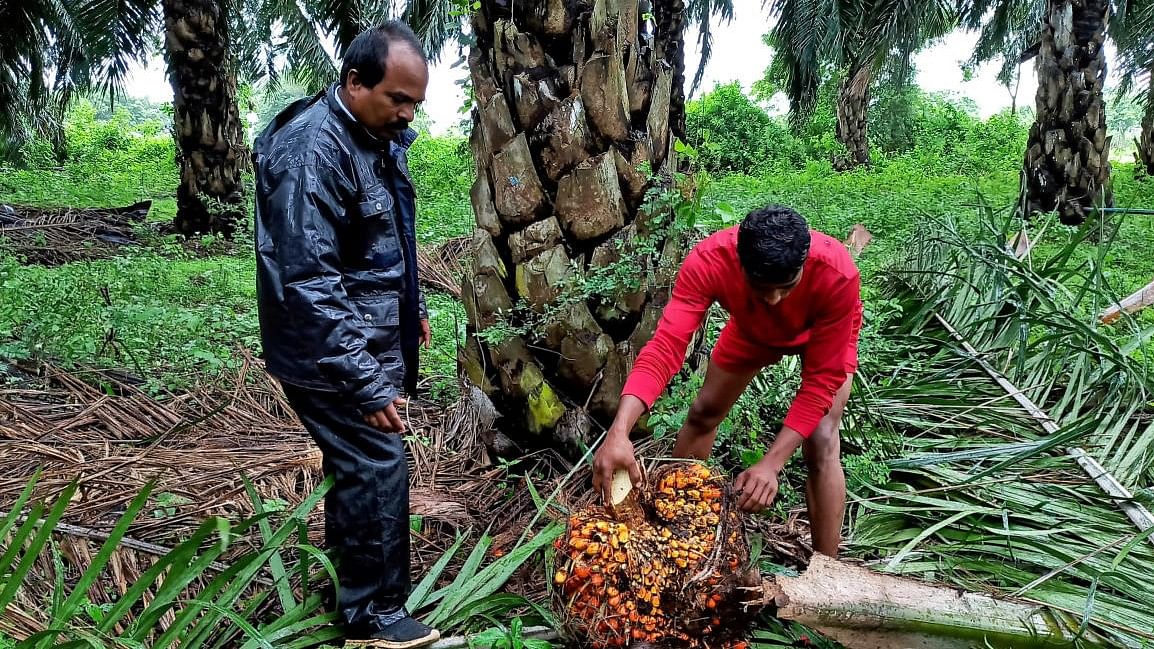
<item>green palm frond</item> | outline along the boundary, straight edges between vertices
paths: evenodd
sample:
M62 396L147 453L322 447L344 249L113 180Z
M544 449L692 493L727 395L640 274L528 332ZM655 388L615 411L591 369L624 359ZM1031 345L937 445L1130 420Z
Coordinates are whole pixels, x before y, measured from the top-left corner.
M77 86L83 87L87 81L94 88L114 97L122 95L130 66L134 63L144 63L151 53L151 39L160 29L159 4L154 0L71 0L75 17L76 41L83 46L83 64L76 69L74 76Z
M6 2L0 5L0 136L6 141L8 150L18 148L20 142L28 137L33 129L30 123L33 116L43 110L50 100L50 89L45 78L53 62L51 32L48 26L67 19L67 9L57 0L30 0L26 2Z
M194 533L144 571L96 622L82 613L81 606L99 579L107 579L105 572L134 520L149 502L151 483L135 496L76 582L63 582L53 537L55 528L69 506L75 483L49 501L30 505L36 481L35 475L0 525L8 545L0 553L0 575L4 576L0 597L0 616L32 579L39 558L51 553L58 587L52 603L39 612L46 629L21 640L20 649L40 649L51 646L132 647L306 646L334 638L338 633L329 625L336 617L322 613L322 599L318 593L298 599L287 581L289 574L278 558L294 548L301 551L300 569L305 573L319 563L331 576L333 566L315 548L295 545L307 516L330 486L326 482L273 528L266 513L232 526L220 519L208 519ZM228 568L213 575L219 561L236 536L255 529L264 542L233 560ZM276 592L278 599L277 613L270 618L265 602ZM271 588L256 583L267 572L274 578Z
M904 81L912 55L931 41L950 32L958 24L958 14L953 3L945 0L774 0L769 6L777 21L767 40L775 50L775 57L770 69L770 76L786 93L790 100L791 116L796 124L805 120L816 102L825 69L856 69L867 64L875 75L887 63L897 72L895 78L900 82Z
M1005 83L1013 77L1015 69L1029 50L1039 42L1047 4L1039 0L970 0L962 3L962 26L971 31L978 31L978 39L968 64L975 67L990 61L1001 61L1002 66L997 77Z
M700 59L691 86L690 95L695 94L703 77L706 64L711 60L713 43L712 24L715 15L719 21L723 21L727 24L733 21L733 0L690 0L686 6L687 25L697 25L699 32L698 44L700 51Z
M276 53L285 58L283 69L294 70L300 78L308 79L310 88L316 90L335 80L337 76L337 69L333 58L325 47L326 33L322 30L317 13L309 13L309 7L294 0L267 0L262 4L261 15L268 18L276 18L281 36Z
M873 59L873 66L876 71L893 55L896 59L893 68L897 73L895 78L899 84L904 84L909 70L911 57L928 43L950 33L958 25L958 16L951 0L881 0L873 3L861 3L864 12L860 31L864 44L876 43L876 47L856 47L852 55L859 60Z
M777 21L767 39L775 51L770 73L789 96L791 116L796 123L802 121L812 110L816 103L821 82L822 65L828 62L838 66L841 62L842 40L846 32L842 24L843 13L840 0L773 0L769 10Z
M130 66L135 62L143 62L152 51L152 40L160 30L156 0L32 0L28 2L5 3L0 8L0 131L8 138L26 138L30 132L38 132L56 141L61 135L60 120L70 99L76 94L96 90L114 98L122 93Z
M1004 82L1012 78L1016 67L1024 60L1032 56L1041 37L1041 28L1045 19L1048 4L1045 0L962 0L959 4L964 28L980 33L968 65L975 66L992 61L1002 61L999 79ZM1114 0L1108 27L1109 35L1118 50L1121 78L1119 90L1125 95L1136 84L1141 84L1154 66L1154 4L1148 0Z
M464 19L451 1L445 0L409 0L400 18L410 25L421 39L427 55L432 62L438 61L446 45L458 40L462 34Z
M914 336L939 334L931 313L937 313L983 354L988 362L1065 427L1084 425L1088 431L1080 443L1094 448L1108 469L1130 484L1144 480L1154 466L1154 427L1135 417L1154 395L1154 380L1143 366L1130 358L1129 347L1150 337L1150 331L1135 331L1133 340L1117 338L1117 332L1098 326L1095 315L1111 303L1099 258L1082 259L1079 255L1089 231L1084 229L1042 265L1016 259L990 234L987 244L967 240L960 232L950 231L915 245L911 265L894 275L908 290L924 297L917 310L906 314L924 326L908 333ZM957 350L957 344L947 338L941 341L946 348Z
M336 57L342 57L345 50L355 37L375 22L381 22L393 16L389 6L377 6L376 0L314 0L307 3L313 16L317 18L324 31L332 36L336 46Z
M883 335L902 351L863 377L854 424L890 431L904 449L887 462L891 474L887 483L865 488L852 499L853 547L884 569L950 583L962 588L1021 598L1058 609L1075 628L1085 628L1119 646L1140 646L1154 637L1154 586L1145 576L1154 566L1154 528L1145 529L1078 464L1071 447L1083 448L1132 493L1154 485L1154 423L1149 419L1154 377L1129 354L1152 335L1128 321L1119 332L1098 327L1096 313L1116 298L1101 273L1109 243L1090 244L1088 231L1038 234L1035 239L1050 242L1044 257L1036 246L1033 259L1017 259L1004 243L1021 223L988 210L977 225L946 219L929 221L908 244L909 257L892 269L886 279L888 295L901 309L883 328ZM1054 421L1046 425L1018 402L1019 392ZM991 371L1007 381L1001 385L991 377Z
M1121 77L1119 88L1120 94L1127 94L1135 87L1149 87L1154 69L1154 3L1150 0L1130 0L1111 18L1110 33L1117 47ZM1148 92L1143 99L1147 111L1154 110L1154 98Z
M233 11L230 12L230 34L235 55L237 76L240 82L254 85L266 79L274 83L278 80L281 70L277 57L279 53L274 28L276 18L263 10L263 0L239 0L232 5Z
M426 54L435 62L446 45L460 37L464 19L450 0L411 0L401 3L372 0L242 0L235 8L233 22L234 45L242 79L254 83L267 79L274 83L285 74L305 83L309 91L316 91L337 78L337 63L352 40L364 30L395 17L407 22L422 40Z

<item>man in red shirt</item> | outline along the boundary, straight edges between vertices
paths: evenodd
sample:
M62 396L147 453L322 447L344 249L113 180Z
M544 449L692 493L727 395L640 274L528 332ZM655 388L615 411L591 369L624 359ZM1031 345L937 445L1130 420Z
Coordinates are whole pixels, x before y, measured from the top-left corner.
M679 432L674 449L675 457L708 458L720 423L756 374L788 354L802 356L802 384L774 441L762 459L737 477L738 505L748 511L761 511L772 503L778 492L778 473L800 445L808 468L806 488L815 551L837 557L845 505L845 480L840 458L839 426L857 365L857 339L861 324L860 275L847 250L837 239L809 229L804 219L791 208L773 205L751 212L739 226L719 231L698 244L685 259L654 337L641 351L625 384L616 417L594 459L594 488L606 490L616 470L627 469L635 485L641 478L629 434L638 420L653 404L683 363L689 342L715 301L731 315L712 353L703 386Z

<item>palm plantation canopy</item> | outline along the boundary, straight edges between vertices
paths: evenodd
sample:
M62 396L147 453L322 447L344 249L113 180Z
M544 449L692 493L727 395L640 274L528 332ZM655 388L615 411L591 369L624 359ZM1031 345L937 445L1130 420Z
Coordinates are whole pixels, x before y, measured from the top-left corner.
M434 58L448 42L473 43L475 35L460 40L467 12L449 0L410 2L386 7L367 2L283 2L260 0L179 2L175 0L37 0L6 5L0 57L0 125L10 150L32 131L59 135L63 108L77 94L99 89L113 99L121 94L129 66L158 50L165 54L174 93L173 112L181 163L177 228L180 232L232 232L244 214L242 173L248 164L237 102L237 81L276 80L287 73L314 89L335 75L330 50L339 56L356 32L393 12L415 26ZM845 168L870 163L868 117L871 90L884 72L885 83L905 85L911 55L958 26L981 31L972 65L1000 58L1006 78L1019 63L1036 57L1040 77L1036 131L1025 154L1022 192L1027 213L1057 209L1064 223L1080 223L1095 204L1109 205L1109 147L1103 91L1106 37L1113 39L1124 69L1124 87L1143 82L1148 88L1144 128L1138 143L1138 159L1151 170L1154 106L1150 99L1154 10L1146 0L1089 3L1040 0L935 0L931 2L865 2L833 0L774 0L765 3L772 19L768 37L776 52L769 75L788 97L795 124L812 110L819 88L831 75L838 80L837 138L847 149L836 164ZM672 69L669 129L683 137L685 82L683 32L688 23L699 27L702 61L691 86L696 89L711 52L714 27L733 18L732 3L726 0L696 0L692 2L655 3L642 22L667 35L660 57ZM587 3L564 3L535 11L575 13Z
M771 72L786 92L795 121L803 120L813 108L825 72L832 68L839 75L837 137L846 146L848 158L839 164L847 166L867 164L869 160L867 111L870 103L870 88L884 65L895 66L901 73L896 80L902 84L912 56L932 40L950 32L957 24L956 8L950 0L895 2L861 2L854 0L827 2L811 2L807 0L776 0L771 7L777 21L770 34L770 42L777 54Z
M250 82L289 73L305 79L311 88L321 87L335 78L336 69L327 51L335 44L338 57L354 36L381 18L381 8L369 3L297 3L272 0L227 1L219 0L51 0L43 2L6 3L0 14L4 19L0 93L0 127L11 138L27 137L28 131L58 132L64 106L77 94L97 90L113 100L122 94L131 64L143 62L158 50L165 58L173 91L174 136L177 140L181 167L176 228L185 235L215 231L229 236L247 215L243 174L250 163L239 116L237 78ZM439 53L443 44L460 31L450 4L412 2L400 16L418 26L430 52Z
M0 586L0 648L7 636L157 646L298 646L337 640L324 611L325 557L314 548L320 467L260 363L252 303L250 155L241 114L273 114L297 94L313 94L336 79L335 62L357 33L389 16L412 24L430 57L443 56L468 68L466 134L422 135L412 147L421 265L434 333L419 398L411 405L415 503L411 519L423 574L408 604L452 633L483 630L490 644L533 636L524 625L551 626L542 554L564 531L563 512L588 504L588 454L611 419L631 363L655 329L688 246L768 202L790 203L819 230L874 239L858 256L866 308L860 366L842 435L850 492L845 552L881 571L997 596L1036 612L1051 630L1099 646L1139 647L1154 640L1149 494L1154 485L1152 308L1154 227L1141 210L1154 210L1154 4L1147 0L767 0L762 31L773 49L763 90L788 98L789 116L770 115L739 87L699 88L703 69L686 70L686 48L699 47L704 64L736 12L728 0L412 0L405 2L305 0L0 0L0 372L1 435L14 457L0 485L0 573L20 577ZM1035 99L988 119L917 88L912 57L957 29L978 34L967 66L1000 63L1005 84L1032 67L1039 77ZM719 431L718 467L734 476L759 458L796 388L796 366L759 375ZM793 576L809 559L807 524L788 509L801 501L799 462L784 472L780 510L746 521L763 572ZM693 340L685 370L641 426L658 439L638 449L651 458L670 454L669 435L684 419L721 320L715 314ZM173 94L164 129L99 116L123 102L128 70L158 54L165 58ZM175 237L150 222L107 209L158 196L175 207ZM758 617L753 646L791 646L814 633L768 617ZM1140 107L1128 131L1110 120L1127 101ZM906 621L918 633L944 628L920 618ZM1109 87L1108 60L1117 60L1119 87ZM59 579L52 606L34 603Z

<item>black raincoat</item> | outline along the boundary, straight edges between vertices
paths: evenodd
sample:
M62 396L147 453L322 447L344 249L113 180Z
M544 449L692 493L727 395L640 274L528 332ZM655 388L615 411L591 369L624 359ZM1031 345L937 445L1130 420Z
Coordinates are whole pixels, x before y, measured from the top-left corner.
M406 165L406 153L416 134L410 129L391 142L378 139L360 126L340 102L334 86L315 97L295 102L279 114L255 142L256 198L255 233L258 299L263 352L268 371L282 381L290 403L323 452L325 474L336 480L325 506L327 544L338 551L339 612L355 634L370 634L396 617L410 590L407 463L401 435L382 433L364 422L362 416L385 408L404 390L412 392L416 384L420 320L428 317L417 281L414 190Z

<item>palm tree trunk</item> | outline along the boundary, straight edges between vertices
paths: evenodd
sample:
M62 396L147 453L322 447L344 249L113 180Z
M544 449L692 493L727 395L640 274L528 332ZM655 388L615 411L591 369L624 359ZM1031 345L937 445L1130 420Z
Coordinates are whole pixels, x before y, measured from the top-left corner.
M1150 75L1149 87L1146 108L1143 120L1140 138L1137 144L1137 159L1140 168L1146 175L1154 177L1154 69Z
M1107 134L1103 85L1106 75L1104 45L1110 0L1050 0L1037 65L1039 83L1036 98L1037 118L1030 131L1024 163L1022 194L1027 215L1056 209L1063 224L1082 224L1088 211L1098 204L1108 204L1112 201L1109 192L1110 170L1109 157L1110 139Z
M868 141L868 113L872 72L870 64L858 65L839 85L839 98L837 106L837 138L847 149L848 159L834 163L840 170L870 164Z
M657 0L653 6L655 25L655 41L658 58L673 68L673 78L670 103L670 116L669 121L672 134L681 139L685 140L685 59L684 44L685 12L686 8L684 0Z
M247 160L247 149L238 112L236 81L229 48L228 11L226 0L163 0L168 74L174 93L174 128L180 168L180 183L177 194L177 214L173 225L183 234L216 233L229 236L233 234L245 211L242 174Z
M649 186L648 168L668 179L676 165L670 122L674 70L663 63L638 0L554 0L516 5L500 0L483 0L473 19L476 41L469 58L475 101L471 142L478 175L471 194L477 223L473 268L466 273L462 289L470 335L458 358L464 376L491 397L502 414L501 431L512 439L487 439L493 448L552 446L577 451L588 441L589 415L606 423L613 415L632 359L652 334L684 251L678 236L638 212Z

